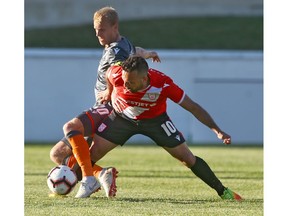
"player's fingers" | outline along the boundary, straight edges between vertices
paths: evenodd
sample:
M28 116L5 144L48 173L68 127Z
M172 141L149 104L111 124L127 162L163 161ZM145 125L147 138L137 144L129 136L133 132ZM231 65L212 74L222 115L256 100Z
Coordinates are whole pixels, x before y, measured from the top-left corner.
M160 58L159 57L155 57L151 60L154 62L161 62Z
M225 139L224 138L223 143L227 145L230 144L231 144L231 139L229 137L228 139Z

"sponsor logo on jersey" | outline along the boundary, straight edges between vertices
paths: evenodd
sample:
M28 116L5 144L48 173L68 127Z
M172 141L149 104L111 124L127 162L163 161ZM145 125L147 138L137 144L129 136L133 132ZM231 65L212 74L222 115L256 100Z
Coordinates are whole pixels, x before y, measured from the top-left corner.
M175 138L180 141L180 136L178 135L177 134Z
M107 126L103 123L101 123L101 124L98 128L98 132L103 132Z

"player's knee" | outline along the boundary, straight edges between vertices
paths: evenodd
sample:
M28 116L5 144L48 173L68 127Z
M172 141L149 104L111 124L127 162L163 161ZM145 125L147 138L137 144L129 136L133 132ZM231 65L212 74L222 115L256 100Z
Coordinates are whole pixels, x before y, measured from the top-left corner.
M64 124L63 129L65 135L69 132L73 130L75 130L76 126L75 122L73 121L74 120L70 121Z
M63 125L63 131L65 135L70 131L71 131L71 128L73 128L73 125L70 121L66 123Z
M70 121L64 124L63 129L63 131L65 135L69 132L75 130L83 132L84 128L83 130L83 126L80 120L76 118L75 118Z

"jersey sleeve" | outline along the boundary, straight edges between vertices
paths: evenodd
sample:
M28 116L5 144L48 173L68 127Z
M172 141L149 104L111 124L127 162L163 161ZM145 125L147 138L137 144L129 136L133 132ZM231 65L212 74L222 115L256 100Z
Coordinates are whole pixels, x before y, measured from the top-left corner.
M120 79L119 78L121 79L122 72L121 74L122 69L121 66L115 65L112 66L107 69L106 76L107 80L114 86L116 81Z
M118 46L115 46L111 47L108 51L107 56L108 54L108 60L110 65L118 65L129 57L129 53L128 53L122 48Z
M171 78L167 78L163 86L163 90L167 96L167 98L171 99L174 102L178 104L179 104L183 101L185 94L184 90L181 88L176 84L175 84Z
M106 77L108 81L112 84L113 84L113 79L110 78L112 78L113 70L115 67L116 66L112 66L108 68L106 73Z

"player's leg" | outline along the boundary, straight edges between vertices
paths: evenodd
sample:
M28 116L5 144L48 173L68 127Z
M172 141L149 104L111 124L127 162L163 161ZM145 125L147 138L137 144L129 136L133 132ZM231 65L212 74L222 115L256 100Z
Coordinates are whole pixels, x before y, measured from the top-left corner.
M197 156L194 156L192 152L190 150L185 142L181 144L172 148L167 147L163 146L164 149L171 155L175 158L182 162L184 165L191 169L192 172L208 185L215 190L222 199L228 199L239 200L243 199L237 194L224 186L221 182L216 176L207 163L201 158Z
M50 157L51 161L58 165L64 164L63 163L63 162L67 157L68 156L72 155L72 151L71 147L70 147L66 144L64 140L66 138L64 138L58 142L54 145L50 151Z
M66 137L63 137L59 142L54 145L50 151L50 159L55 163L58 165L66 165L68 166L75 171L78 181L82 181L82 172L80 167L77 162L77 161L72 152L72 147ZM93 164L93 173L97 172L101 172L103 168L97 165L92 161L91 162L92 166ZM85 139L89 145L90 146L93 141L93 137L85 137Z
M217 178L208 165L205 161L198 157L193 155L193 154L189 149L186 143L185 142L181 144L172 148L167 147L163 146L164 149L172 156L181 162L187 167L191 169L193 173L201 179L207 184L211 187L216 190L219 195L222 195L225 188L224 187L218 178Z
M93 134L93 138L96 131L96 130L100 130L103 120L106 119L112 110L112 107L107 104L103 105L101 105L95 106L87 111L81 114L77 117L82 123L84 127L84 135L87 136ZM116 188L116 180L118 171L117 171L115 167L109 167L103 168L95 164L96 160L93 160L91 157L91 161L93 165L93 175L98 179L108 198L113 197L115 196L117 191ZM94 140L90 148L90 154L94 146L95 147L94 143L98 143L98 141Z
M94 137L94 142L91 148L91 159L96 162L100 160L103 157L110 151L119 145L123 145L131 136L135 134L135 125L119 116L113 112L109 116L109 117L104 120L95 131L96 133ZM113 196L116 192L116 188L115 179L117 178L112 178L113 176L109 178L105 177L107 172L102 172L99 176L99 180L101 183L106 193L106 196L109 197ZM110 169L110 173L113 173L113 169ZM109 174L109 170L107 171Z
M96 174L96 172L94 172L95 177L97 174L97 177L101 185L104 190L106 195L108 198L115 197L117 191L116 180L118 172L115 167L106 167L101 170L101 172ZM117 147L117 145L97 135L95 135L93 144L90 149L91 153L91 159L96 162L100 160L103 157L110 151L116 147Z
M72 151L75 158L81 169L83 178L82 177L81 185L75 197L78 198L82 198L89 197L91 194L100 189L100 184L97 180L93 174L93 170L91 162L90 155L89 145L84 137L84 130L85 132L84 126L79 118L74 118L68 122L63 126L63 130L66 137L72 147Z
M205 161L199 157L193 155L193 154L188 147L182 134L175 126L167 114L163 114L155 119L148 122L148 125L143 125L143 131L151 137L158 145L163 147L167 152L175 158L180 161L186 166L197 176L212 188L216 190L219 195L223 198L223 197L228 189L225 188ZM239 195L234 198L241 198Z

